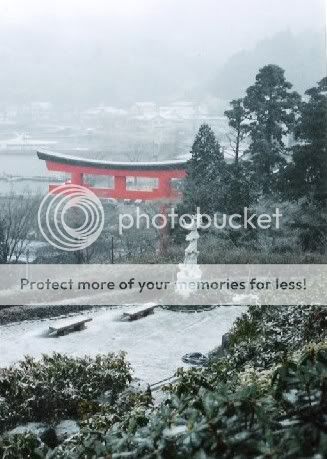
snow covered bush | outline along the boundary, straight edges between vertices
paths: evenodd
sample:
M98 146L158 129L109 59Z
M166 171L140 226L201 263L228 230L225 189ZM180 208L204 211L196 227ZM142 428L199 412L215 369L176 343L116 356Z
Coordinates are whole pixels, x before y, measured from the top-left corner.
M24 433L10 436L6 436L0 439L0 457L3 459L25 459L27 458L40 459L44 458L47 452L47 448L45 446L36 436L31 433Z
M327 339L327 308L322 306L250 306L247 312L237 319L230 334L228 360L229 367L239 372L247 365L252 365L257 369L265 369L270 368L277 363L281 363L298 349L302 349L304 344L312 342L320 342ZM211 359L215 362L215 353L211 353Z
M66 418L79 418L83 416L83 411L87 411L86 406L92 405L92 410L96 411L98 405L97 398L106 392L109 403L113 403L131 380L131 372L130 365L126 362L124 353L117 354L98 355L94 357L75 358L56 353L52 355L43 355L40 360L28 357L14 365L1 371L0 378L0 396L3 400L0 409L1 430L20 422L51 420ZM6 415L1 414L4 409Z
M114 404L110 403L102 403L97 413L81 422L81 426L89 429L93 431L107 429L117 423L119 423L124 430L133 431L137 428L146 424L148 419L149 409L153 407L151 394L147 391L143 392L128 388L118 396Z
M197 393L186 390L179 395L174 395L150 413L146 424L133 431L126 429L118 422L108 429L103 428L98 430L84 429L81 433L49 453L47 457L53 459L71 459L116 457L146 458L186 458L190 457L205 458L295 458L299 457L322 458L326 452L327 368L327 348L322 344L310 348L304 352L298 362L288 360L277 367L270 378L270 383L264 391L256 382L239 385L236 389L228 383L218 383L209 389L202 384L197 386Z

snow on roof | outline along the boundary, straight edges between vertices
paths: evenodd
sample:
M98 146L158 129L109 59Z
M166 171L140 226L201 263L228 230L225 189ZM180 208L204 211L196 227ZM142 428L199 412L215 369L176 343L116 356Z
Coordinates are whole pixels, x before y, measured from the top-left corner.
M97 115L102 114L115 115L120 116L127 115L127 111L123 109L110 106L99 106L97 107L88 109L83 112L86 115Z
M39 159L49 161L89 167L95 167L107 169L146 169L150 170L161 169L184 169L184 168L188 160L182 159L151 162L146 161L140 162L124 161L122 162L91 159L52 152L45 150L38 150L37 153Z

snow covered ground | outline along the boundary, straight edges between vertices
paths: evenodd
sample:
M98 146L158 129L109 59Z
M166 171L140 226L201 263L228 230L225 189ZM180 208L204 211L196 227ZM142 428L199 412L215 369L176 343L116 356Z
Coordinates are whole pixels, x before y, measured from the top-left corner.
M122 350L127 352L127 358L131 363L135 371L135 376L151 384L173 375L177 367L186 366L180 359L185 353L196 352L206 353L221 343L221 338L224 333L228 332L233 322L246 308L238 306L221 307L208 311L195 313L175 312L158 308L154 314L139 320L131 322L118 321L122 313L136 311L136 307L111 308L103 308L76 315L67 319L50 319L17 323L0 327L0 368L17 361L25 355L38 356L43 353L61 352L76 356L88 354L115 352ZM93 318L85 330L55 338L51 338L46 336L49 325L55 327L83 319L89 317Z

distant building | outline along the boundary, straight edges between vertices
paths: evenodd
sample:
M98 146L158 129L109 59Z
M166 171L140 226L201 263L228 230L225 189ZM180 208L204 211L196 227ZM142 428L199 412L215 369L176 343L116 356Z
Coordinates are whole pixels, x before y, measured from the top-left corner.
M88 117L89 118L101 116L125 116L127 115L127 111L122 109L111 106L107 106L101 105L96 107L85 110L82 112L82 116Z
M131 107L130 111L130 115L139 119L150 119L155 118L158 114L158 109L157 105L153 102L137 102Z

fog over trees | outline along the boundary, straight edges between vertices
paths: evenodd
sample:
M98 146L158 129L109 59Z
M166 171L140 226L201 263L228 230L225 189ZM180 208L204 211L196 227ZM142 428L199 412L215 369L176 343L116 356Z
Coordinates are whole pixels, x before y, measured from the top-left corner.
M268 6L266 1L252 0L243 6L234 1L213 2L213 0L181 2L156 0L152 2L141 0L136 3L129 0L122 2L80 2L55 2L56 6L50 7L37 0L31 0L28 10L20 0L4 1L0 7L0 104L48 101L57 105L89 106L101 103L122 106L143 100L152 100L158 103L180 99L199 101L207 97L217 97L227 100L238 96L252 81L258 68L269 63L276 63L285 69L287 78L293 82L295 90L302 92L324 76L324 38L322 0L275 2ZM234 27L230 27L230 17L234 17Z

